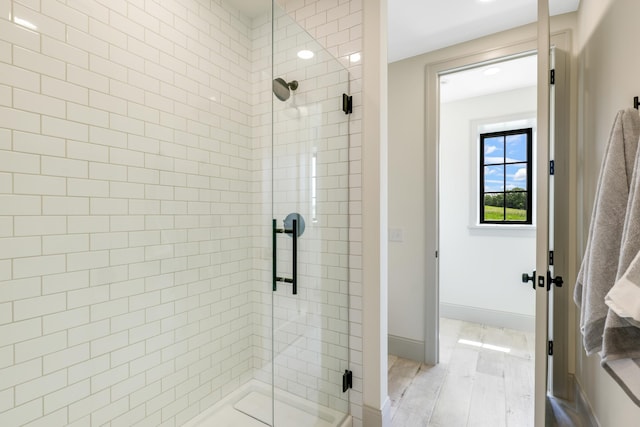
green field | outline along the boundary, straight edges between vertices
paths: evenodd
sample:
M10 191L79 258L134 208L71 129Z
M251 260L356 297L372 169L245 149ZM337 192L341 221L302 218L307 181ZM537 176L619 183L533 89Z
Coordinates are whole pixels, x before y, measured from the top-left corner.
M500 221L505 220L503 217L503 207L485 206L484 211L485 221ZM521 210L517 209L507 208L506 211L507 218L505 219L508 221L526 221L526 210Z

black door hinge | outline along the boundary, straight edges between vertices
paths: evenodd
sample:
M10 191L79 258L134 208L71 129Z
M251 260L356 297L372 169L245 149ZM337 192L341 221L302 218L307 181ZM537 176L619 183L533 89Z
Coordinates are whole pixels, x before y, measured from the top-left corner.
M552 266L554 265L554 251L549 251L549 265Z
M353 387L352 371L346 369L343 375L343 382L342 391L345 392L349 389Z
M347 94L343 93L343 98L342 109L345 114L351 114L353 111L353 101L352 96L348 96Z
M548 354L549 356L553 356L553 341L549 340L551 341L548 341Z
M550 72L550 84L555 84L555 69L552 69Z
M550 160L550 175L554 175L555 173L555 162L554 160Z

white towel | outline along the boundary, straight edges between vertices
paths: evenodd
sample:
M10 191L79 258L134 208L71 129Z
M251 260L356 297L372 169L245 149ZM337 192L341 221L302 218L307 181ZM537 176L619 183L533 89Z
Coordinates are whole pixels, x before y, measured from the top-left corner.
M640 300L640 289L638 285L640 281L640 263L639 259L640 241L640 150L636 155L634 168L629 193L622 236L616 281L606 296L605 301L610 309L607 316L603 337L602 358L602 365L609 374L620 384L623 389L636 404L640 405L640 330L638 320L640 316L639 308Z
M575 288L574 299L581 309L580 323L584 347L588 355L602 350L605 325L609 309L605 302L605 296L614 284L617 276L622 237L636 155L640 133L640 117L636 109L628 109L617 113L610 135L600 174L592 216L587 245Z
M638 252L628 268L621 278L618 279L605 298L606 305L620 317L637 327L640 327L640 252Z

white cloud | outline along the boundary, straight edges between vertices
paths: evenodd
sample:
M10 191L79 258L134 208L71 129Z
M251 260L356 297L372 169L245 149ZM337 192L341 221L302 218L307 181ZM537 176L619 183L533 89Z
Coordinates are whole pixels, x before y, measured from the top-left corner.
M485 164L500 164L504 162L504 158L503 156L497 157L489 157L485 156Z
M497 150L497 147L495 146L486 146L485 149L485 155L490 154Z
M514 180L517 181L525 181L527 177L527 172L526 168L520 168L514 175Z

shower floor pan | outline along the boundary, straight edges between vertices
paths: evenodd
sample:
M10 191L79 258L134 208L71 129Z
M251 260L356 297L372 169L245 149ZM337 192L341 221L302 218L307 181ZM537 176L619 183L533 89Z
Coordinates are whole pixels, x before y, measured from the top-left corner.
M256 380L252 380L204 412L187 423L182 427L260 427L271 426L272 416L271 386ZM334 410L303 399L290 393L276 390L275 409L276 413L275 422L275 427L352 427L352 418Z

